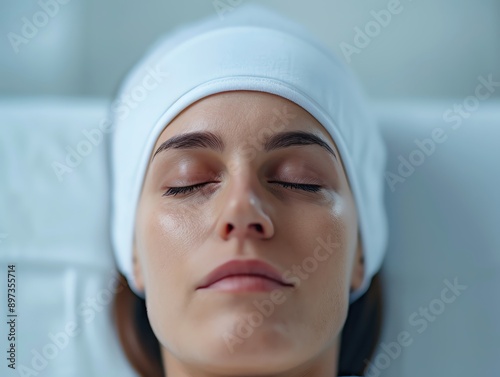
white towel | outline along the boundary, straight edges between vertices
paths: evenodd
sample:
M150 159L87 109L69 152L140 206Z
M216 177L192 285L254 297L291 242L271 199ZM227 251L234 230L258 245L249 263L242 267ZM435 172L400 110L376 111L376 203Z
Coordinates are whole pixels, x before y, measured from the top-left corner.
M112 241L119 269L127 278L133 290L143 297L135 285L132 270L132 245L135 213L149 157L158 137L169 122L184 109L201 98L220 92L234 90L252 90L266 92L284 97L302 107L315 117L331 135L341 156L357 207L365 264L365 274L362 286L350 294L351 303L361 296L369 286L371 279L381 266L387 243L387 221L383 204L384 174L386 151L376 123L368 112L357 80L343 63L304 28L260 6L243 5L221 20L215 16L175 31L159 41L134 68L125 80L113 105L112 162L113 186Z

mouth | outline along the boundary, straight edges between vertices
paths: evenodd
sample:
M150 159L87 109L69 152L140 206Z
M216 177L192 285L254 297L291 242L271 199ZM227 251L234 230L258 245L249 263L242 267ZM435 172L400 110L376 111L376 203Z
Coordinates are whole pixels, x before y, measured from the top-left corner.
M268 292L277 289L293 288L294 285L284 280L278 270L273 267L269 264L260 260L240 260L230 261L221 265L215 269L205 277L197 288L197 290L208 290L224 292Z
M232 275L221 279L207 286L198 288L201 289L207 289L225 292L269 292L276 289L289 288L294 285L289 284L285 284L263 276L257 275Z

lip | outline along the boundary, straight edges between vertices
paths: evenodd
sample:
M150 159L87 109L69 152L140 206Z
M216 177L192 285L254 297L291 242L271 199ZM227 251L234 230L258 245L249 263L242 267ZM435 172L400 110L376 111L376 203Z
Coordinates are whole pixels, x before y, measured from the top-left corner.
M236 259L225 263L216 268L203 279L196 289L214 289L222 291L268 291L279 288L288 287L294 287L294 285L284 280L278 270L277 270L269 264L263 261L255 259L251 260L246 260Z

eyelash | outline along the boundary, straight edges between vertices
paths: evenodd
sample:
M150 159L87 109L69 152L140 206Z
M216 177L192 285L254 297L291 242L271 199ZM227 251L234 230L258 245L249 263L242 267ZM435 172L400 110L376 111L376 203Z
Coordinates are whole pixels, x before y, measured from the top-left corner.
M292 183L286 182L272 181L269 183L277 183L281 185L286 188L288 187L292 189L298 189L309 192L317 192L321 190L321 186L317 185ZM167 190L162 196L174 196L178 194L188 193L202 187L211 182L207 182L205 183L196 184L191 186L177 187L172 187Z

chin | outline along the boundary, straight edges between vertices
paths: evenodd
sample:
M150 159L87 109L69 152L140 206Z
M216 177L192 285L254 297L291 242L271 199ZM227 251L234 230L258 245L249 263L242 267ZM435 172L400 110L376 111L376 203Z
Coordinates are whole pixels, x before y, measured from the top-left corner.
M215 375L270 375L282 373L295 367L298 361L297 355L283 350L278 350L269 348L262 344L248 344L233 354L229 353L226 348L214 347L212 341L205 344L200 343L199 349L190 348L188 358L192 360L197 366L206 371Z
M241 321L240 317L233 318L233 323L228 326L227 315L223 324L221 320L215 325L204 324L206 331L198 332L192 339L189 353L193 353L192 344L196 344L199 352L205 354L204 358L214 366L229 366L233 372L238 367L245 374L251 374L252 371L262 373L262 367L266 365L266 372L270 374L285 370L301 359L307 356L304 351L304 345L301 339L294 339L290 337L290 326L283 325L283 321L274 320L267 318L260 326L252 328L245 322ZM205 341L201 339L203 333Z

